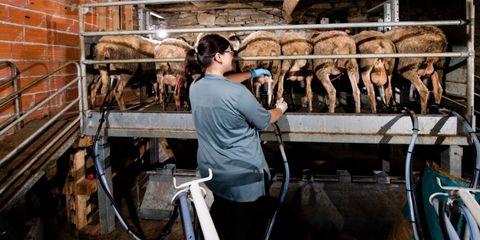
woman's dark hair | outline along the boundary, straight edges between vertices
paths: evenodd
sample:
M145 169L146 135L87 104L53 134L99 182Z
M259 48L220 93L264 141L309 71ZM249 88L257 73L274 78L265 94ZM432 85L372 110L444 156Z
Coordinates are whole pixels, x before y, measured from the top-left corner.
M201 72L213 63L213 58L216 53L224 53L229 47L232 48L230 42L222 36L215 34L209 34L201 38L196 49L189 50L186 55L185 62L185 73L187 76L193 74Z

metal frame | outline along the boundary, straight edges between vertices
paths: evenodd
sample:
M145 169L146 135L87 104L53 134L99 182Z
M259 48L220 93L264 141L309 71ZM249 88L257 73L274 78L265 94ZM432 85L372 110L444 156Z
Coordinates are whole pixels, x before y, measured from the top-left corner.
M283 141L296 142L330 142L384 144L407 144L411 136L411 123L408 117L400 115L386 114L382 115L362 114L324 114L320 113L302 114L288 113L277 122L282 130ZM196 133L191 114L179 112L163 112L111 111L108 116L108 127L101 132L104 136L127 137L145 137L184 138L196 139ZM460 126L461 122L457 118L438 115L419 116L420 134L417 144L462 145L469 145L465 133ZM85 134L93 135L96 131L100 114L96 112L90 112L85 124ZM261 133L261 139L267 141L276 141L273 128L271 127Z
M285 132L284 141L321 142L408 144L411 132L411 125L408 118L394 115L332 114L288 114L279 121L280 128ZM469 42L467 52L460 52L413 54L363 54L341 55L282 56L266 57L238 58L236 60L287 59L355 58L440 56L445 57L467 57L468 78L467 107L469 118L474 125L475 119L473 102L474 94L473 77L474 57L474 21L452 20L449 21L389 22L288 25L236 27L224 27L196 29L168 29L162 30L169 34L179 33L233 32L238 31L277 30L326 29L334 29L368 27L430 26L457 26L468 25ZM124 112L112 111L108 116L108 128L101 132L106 136L192 138L196 137L190 113L140 112ZM82 105L81 120L84 124L81 130L82 134L92 135L98 125L99 113L88 110L86 72L86 64L127 63L176 61L183 61L183 59L142 59L101 61L85 60L85 37L116 35L130 35L134 34L143 35L155 33L159 30L84 32L84 16L91 7L95 7L192 2L183 0L140 0L138 1L112 2L84 4L80 6L79 23L81 58L81 74ZM428 115L419 117L421 131L418 140L418 144L468 145L467 136L461 129L459 119L453 117ZM467 10L466 16L468 20L474 20L474 9L473 0L466 0ZM271 128L261 134L263 140L274 141L275 136ZM394 6L390 7L395 21L398 16L398 0L391 0ZM113 216L109 213L100 214L101 221ZM114 223L109 222L107 228Z

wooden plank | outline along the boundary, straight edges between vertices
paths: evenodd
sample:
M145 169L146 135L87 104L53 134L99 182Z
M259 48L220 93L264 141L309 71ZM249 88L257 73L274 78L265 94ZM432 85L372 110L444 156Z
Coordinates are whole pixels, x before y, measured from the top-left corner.
M283 12L283 18L289 23L293 21L293 19L292 15L294 11L298 4L299 4L300 0L284 0L283 5L283 9L282 14Z
M83 179L78 182L77 183L75 189L75 194L80 195L89 195L94 192L96 191L97 187L96 180Z

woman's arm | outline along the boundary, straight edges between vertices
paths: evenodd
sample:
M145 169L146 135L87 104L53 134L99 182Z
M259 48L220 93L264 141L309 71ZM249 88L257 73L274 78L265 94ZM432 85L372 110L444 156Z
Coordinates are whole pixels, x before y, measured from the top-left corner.
M273 108L275 109L270 109L269 111L271 115L270 116L270 124L277 122L279 118L283 115L283 113L282 109L278 108Z
M240 73L234 73L226 75L225 77L231 81L237 83L241 83L246 80L250 78L251 77L251 73L249 72L244 72Z

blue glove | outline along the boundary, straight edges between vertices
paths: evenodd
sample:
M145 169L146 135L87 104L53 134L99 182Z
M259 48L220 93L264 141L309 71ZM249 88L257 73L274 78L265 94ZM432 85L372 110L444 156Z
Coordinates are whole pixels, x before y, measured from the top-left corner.
M271 76L271 74L268 70L264 69L255 69L250 71L252 79L253 78L255 78L263 76Z

